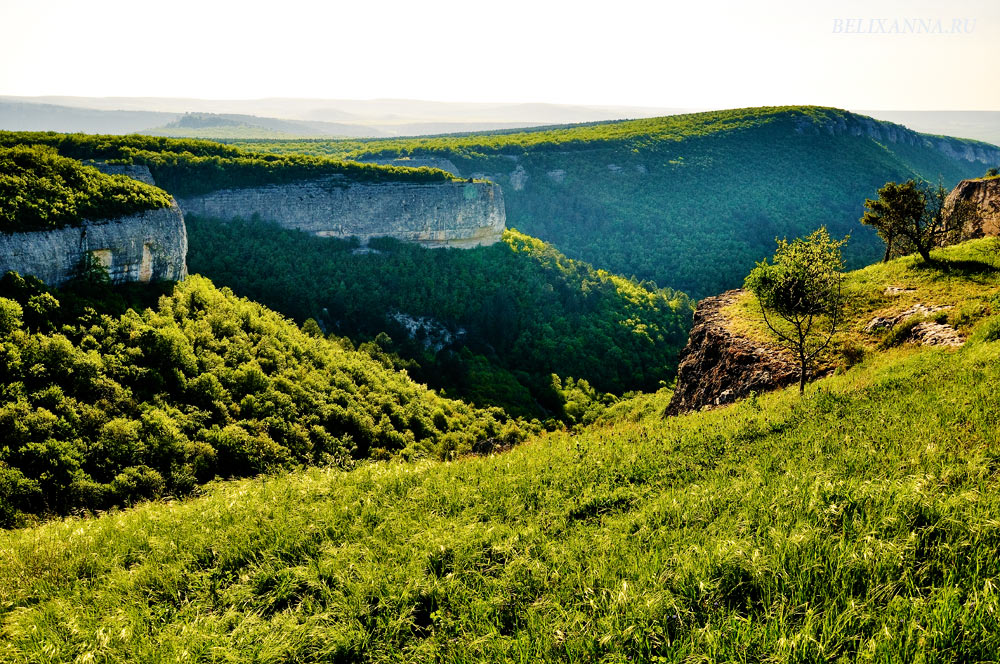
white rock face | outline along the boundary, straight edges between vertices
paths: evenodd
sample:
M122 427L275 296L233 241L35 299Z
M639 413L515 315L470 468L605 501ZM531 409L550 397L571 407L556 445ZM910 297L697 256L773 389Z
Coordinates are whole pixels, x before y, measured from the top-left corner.
M514 171L513 171L508 175L511 185L515 191L519 191L523 190L529 177L523 166L519 164Z
M395 321L405 327L411 339L422 333L424 337L424 346L437 352L450 345L456 340L464 337L466 333L465 328L459 328L454 334L440 322L430 317L414 317L402 312L397 311L388 313L387 318Z
M177 201L184 213L227 220L238 217L250 218L256 214L265 220L323 237L357 238L365 245L371 238L388 236L430 247L469 248L494 244L501 239L506 219L502 192L499 186L489 182L393 183L360 183L347 181L338 175L286 184L222 190Z
M13 270L23 275L34 275L50 286L58 286L73 277L85 253L89 253L105 264L114 283L180 280L187 276L186 258L187 236L181 211L174 205L118 219L89 221L80 226L47 231L24 232L9 234L0 233L0 274Z

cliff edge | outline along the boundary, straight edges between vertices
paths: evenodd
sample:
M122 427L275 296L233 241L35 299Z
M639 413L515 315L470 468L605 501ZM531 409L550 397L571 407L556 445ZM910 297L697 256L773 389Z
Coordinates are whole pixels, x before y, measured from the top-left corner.
M114 283L164 281L177 281L186 277L187 232L180 209L175 204L167 208L154 209L119 218L85 221L81 225L49 230L9 233L0 233L0 274L11 271L34 276L51 286L59 286L76 275L82 258L88 253L103 263Z
M676 415L700 409L728 404L747 396L752 392L763 392L781 388L796 382L798 378L798 368L785 350L773 345L765 345L741 336L730 331L724 309L743 294L743 290L730 290L718 296L703 299L698 303L688 343L681 353L675 391L666 411L666 415Z
M352 182L336 175L292 183L219 190L204 195L179 199L178 203L185 214L222 219L259 217L287 228L299 230L323 237L357 238L364 244L374 237L389 236L430 247L449 247L468 248L493 244L499 241L506 226L506 218L502 192L499 186L490 182L392 183L374 183Z
M963 230L963 238L975 238L1000 235L1000 177L970 179L961 181L948 196L945 202L945 214L949 215L960 201L968 202L974 210L974 218Z

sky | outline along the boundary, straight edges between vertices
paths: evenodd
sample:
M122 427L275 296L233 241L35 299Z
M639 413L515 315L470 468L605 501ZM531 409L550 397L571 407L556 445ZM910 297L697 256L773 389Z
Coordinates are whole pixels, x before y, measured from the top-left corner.
M288 97L343 99L395 98L477 102L530 102L694 108L722 108L790 104L816 104L855 109L947 110L1000 110L1000 89L995 68L1000 42L1000 3L996 0L757 1L615 2L516 0L486 3L466 0L256 1L173 0L169 4L142 0L0 0L0 95L146 96L233 99Z

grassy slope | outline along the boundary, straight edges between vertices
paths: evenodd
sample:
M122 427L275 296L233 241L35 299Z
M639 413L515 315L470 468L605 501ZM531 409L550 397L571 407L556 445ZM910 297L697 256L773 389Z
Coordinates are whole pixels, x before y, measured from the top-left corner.
M680 661L688 657L721 661L991 661L1000 646L998 486L1000 342L974 342L957 351L898 349L874 356L850 371L818 382L802 400L790 389L726 408L663 421L659 415L669 395L661 393L618 405L607 423L577 435L545 434L505 455L447 463L373 464L349 473L323 470L214 485L202 499L140 506L87 521L67 520L0 535L0 660L25 661L397 661Z
M986 166L955 161L933 149L896 143L881 144L864 136L830 135L825 126L838 123L861 128L864 118L840 110L814 107L783 107L724 111L574 127L432 138L325 141L247 142L254 149L281 152L303 152L351 158L384 157L401 154L431 154L449 158L464 175L486 174L503 185L509 226L554 244L560 251L616 273L650 279L701 298L738 285L754 263L772 252L774 236L801 236L825 223L833 234L854 236L847 253L852 267L859 267L880 257L879 241L873 232L858 225L864 199L885 182L919 176L951 186L964 177L981 175ZM521 167L527 176L522 189L515 188L513 175ZM951 138L956 146L984 144ZM563 171L561 182L548 174Z
M847 303L846 315L840 331L834 338L834 348L862 349L867 352L875 351L888 340L885 332L869 333L864 330L874 317L895 317L917 304L949 307L936 315L954 327L964 336L970 335L974 327L985 317L1000 313L1000 245L996 238L985 238L933 251L932 256L938 263L928 266L916 255L875 264L848 274L844 284L844 293ZM732 328L753 338L769 341L775 338L765 325L756 300L748 293L727 309ZM886 293L887 286L894 286L904 290L895 294ZM837 355L835 351L827 361L837 363Z

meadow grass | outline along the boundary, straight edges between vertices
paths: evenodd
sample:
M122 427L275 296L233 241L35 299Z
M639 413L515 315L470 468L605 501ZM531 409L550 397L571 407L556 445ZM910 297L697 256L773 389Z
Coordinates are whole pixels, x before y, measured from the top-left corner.
M581 432L543 434L505 454L447 462L373 463L350 472L320 469L210 485L201 497L0 533L0 662L269 662L786 661L945 662L994 661L1000 649L1000 522L999 342L974 342L957 351L902 348L875 355L848 372L819 381L801 398L791 390L752 398L727 408L663 420L666 392L616 406L603 423Z
M844 282L845 315L834 338L833 351L825 357L823 363L828 367L835 367L844 348L859 349L868 352L875 351L892 339L892 330L865 331L874 317L896 317L918 304L947 308L926 317L940 319L956 328L963 337L968 337L980 322L1000 312L1000 246L996 238L986 238L938 249L932 252L933 263L927 264L917 255L906 256L847 273ZM725 309L730 330L763 342L776 342L776 337L765 324L755 297L746 293ZM887 292L889 285L899 290Z

